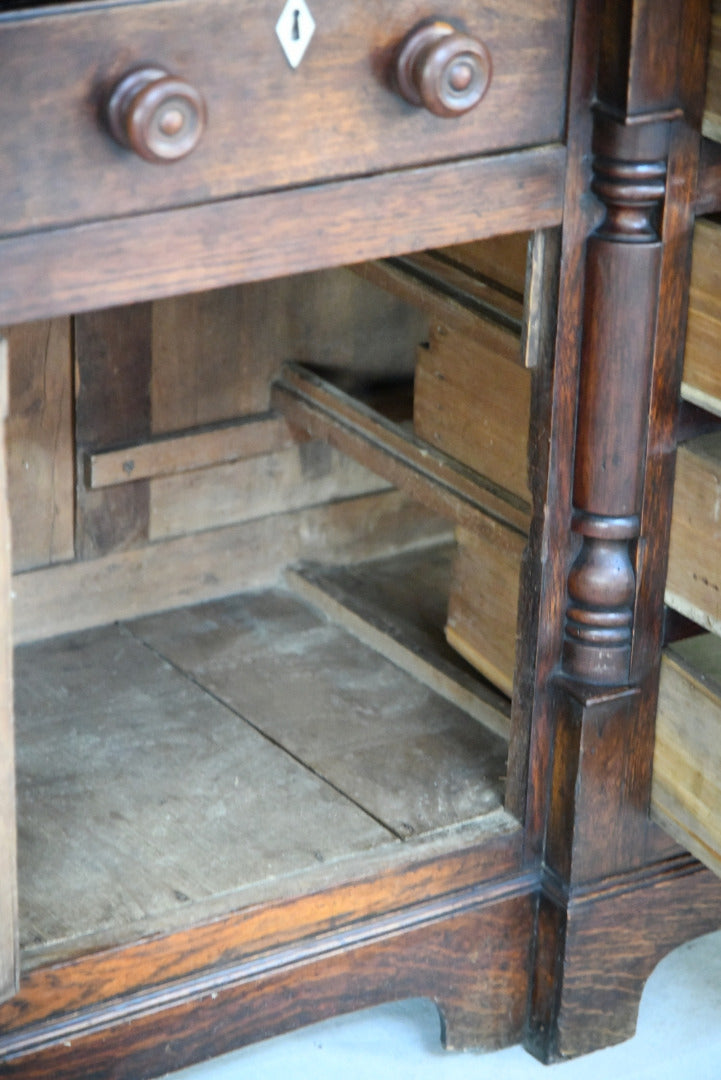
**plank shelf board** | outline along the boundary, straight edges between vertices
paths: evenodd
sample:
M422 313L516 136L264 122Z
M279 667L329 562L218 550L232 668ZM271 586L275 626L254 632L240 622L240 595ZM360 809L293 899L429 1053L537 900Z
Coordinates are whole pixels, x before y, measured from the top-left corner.
M92 947L106 947L224 915L269 898L317 889L367 870L369 858L393 863L454 833L456 844L470 843L509 827L501 805L507 742L285 588L271 588L16 648L21 956L26 971Z

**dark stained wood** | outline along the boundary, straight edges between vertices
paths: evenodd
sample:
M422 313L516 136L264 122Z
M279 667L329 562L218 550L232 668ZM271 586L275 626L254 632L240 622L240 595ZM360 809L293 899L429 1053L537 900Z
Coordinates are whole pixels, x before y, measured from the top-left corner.
M558 1019L548 1012L546 1001L535 993L532 998L528 1049L545 1062L572 1057L625 1040L634 1034L639 1003L644 984L656 965L669 951L691 938L717 929L721 924L721 885L714 875L685 854L660 864L647 874L610 880L604 888L566 900L549 885L540 902L537 936L537 958L549 981L564 986ZM558 951L559 938L565 947Z
M318 29L297 72L290 68L273 31L280 11L272 1L253 4L239 24L235 0L155 0L152 7L134 4L99 8L92 4L75 13L37 20L17 17L0 22L0 124L3 158L15 164L0 188L5 233L157 210L344 177L352 177L561 140L563 131L566 41L566 0L538 0L531 12L522 4L496 0L439 0L433 13L452 17L484 39L493 59L494 78L482 107L456 121L434 117L405 103L392 85L394 56L402 38L419 19L416 0L375 0L360 20L352 7L316 0L313 12ZM190 82L206 100L209 127L193 154L170 167L156 166L115 145L101 116L111 88L132 67L151 62ZM53 64L36 66L37 55L53 56ZM57 120L47 125L48 109ZM23 175L22 187L12 178Z
M440 0L440 17L455 13L492 48L493 80L479 109L452 123L403 104L386 78L399 40L419 17L413 0L378 0L360 20L352 5L318 0L323 25L298 72L286 67L262 2L240 28L231 0L159 0L138 4L81 3L71 12L0 16L2 158L11 162L0 253L0 321L11 323L182 294L562 224L560 255L537 253L551 276L532 334L531 509L494 492L520 537L531 526L521 583L519 665L514 694L507 805L469 823L472 836L442 829L455 792L408 824L429 834L394 846L409 853L393 865L378 851L346 874L267 890L244 909L119 948L29 960L20 993L0 1010L0 1051L5 1075L70 1078L81 1073L142 1078L322 1016L401 995L428 993L444 1010L448 1045L498 1044L521 1037L544 1059L580 1053L629 1034L643 980L664 950L719 923L718 885L648 821L648 810L691 226L694 208L708 202L712 163L696 196L709 0L546 0L530 8L519 0ZM91 520L86 564L31 572L18 580L17 636L97 616L97 596L117 615L224 591L237 576L268 581L291 556L377 553L397 527L398 495L386 494L134 549L147 530L144 509L110 508L108 533ZM117 148L97 120L106 90L140 58L170 65L208 96L209 126L194 153L171 169L156 169ZM425 790L444 739L413 745L413 714L389 734L335 715L336 745L324 745L307 702L326 677L313 657L301 725L241 691L265 732L329 777L351 776L355 799L379 773L384 791L372 810L403 831L387 758L417 751ZM294 419L408 479L422 454L396 465L394 435L368 441L369 414L316 384L309 404L286 386L275 393L293 403ZM80 430L135 424L114 446L175 430L148 422L143 362L102 383L99 364L91 364L87 414L78 395ZM450 724L462 752L445 760L483 793L478 728L467 718ZM190 665L216 693L236 694L238 677L263 650L221 662L218 683L196 639ZM449 499L427 468L416 491L448 509ZM203 357L192 347L180 366L203 376ZM197 404L170 393L167 418ZM416 539L437 527L403 518ZM51 107L61 108L64 123L47 125ZM209 380L222 384L226 357ZM600 646L615 635L615 659ZM252 390L267 391L267 368Z
M617 873L627 873L674 849L668 840L649 828L650 764L662 626L663 592L673 461L673 427L678 399L698 133L671 120L682 103L697 126L700 122L699 95L707 15L702 4L684 8L681 36L645 33L642 52L654 56L666 73L650 78L634 60L634 44L620 66L629 73L624 87L613 64L624 47L624 13L643 24L649 13L647 4L621 5L620 19L607 4L599 84L600 102L593 127L581 130L596 154L592 183L607 208L587 247L584 326L576 448L573 526L584 538L568 583L574 620L578 599L586 595L584 624L588 648L568 647L563 664L575 681L555 680L557 696L553 703L552 765L541 748L532 750L531 807L536 811L532 793L539 779L548 785L545 849L554 875L543 887L553 899L540 909L530 1043L543 1059L577 1052L594 1041L612 1040L616 1021L592 1020L592 1006L574 1002L575 986L565 981L564 972L584 963L574 954L583 936L567 935L566 924L581 893ZM617 666L605 668L594 629L611 628L625 622L626 638ZM594 366L613 367L624 355L627 363L614 380L597 384L593 403ZM676 922L677 941L696 933L694 911ZM559 338L555 364L577 355L575 340ZM562 284L559 331L563 332L565 303L578 319L579 293L566 301ZM622 101L630 112L645 109L622 129L615 115ZM666 93L676 77L667 75L667 64L684 69L670 102ZM642 397L650 384L651 393L640 412L627 411L628 399ZM659 183L669 175L687 178L676 186ZM623 582L613 609L614 576ZM667 9L659 28L675 14ZM624 342L614 335L625 324ZM634 265L626 285L614 292ZM648 333L649 322L655 322L655 337Z
M143 215L131 222L121 219L4 240L0 244L0 321L9 323L223 286L404 253L420 247L457 243L501 233L552 226L560 223L565 157L563 147L554 146L342 182ZM36 291L36 266L43 265L45 289Z
M517 1041L522 1028L528 990L525 960L533 907L524 879L502 885L486 903L472 891L445 902L419 905L405 926L394 917L367 921L358 928L336 929L324 939L312 939L261 960L228 968L131 999L122 1018L115 1009L90 1009L79 1016L72 1028L56 1028L48 1040L41 1029L27 1030L5 1045L4 1076L32 1080L68 1080L91 1068L94 1076L140 1080L227 1051L259 1038L266 1038L317 1020L388 1000L425 996L436 1002L442 1015L444 1042L450 1049L497 1048ZM157 1042L158 1006L163 1006L164 1047L159 1053Z

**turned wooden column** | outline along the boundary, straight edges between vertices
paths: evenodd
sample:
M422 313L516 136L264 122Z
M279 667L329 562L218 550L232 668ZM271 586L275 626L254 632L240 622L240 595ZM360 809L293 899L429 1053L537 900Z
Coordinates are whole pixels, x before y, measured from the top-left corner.
M569 118L569 159L559 280L558 316L548 426L548 461L544 476L535 474L534 517L528 561L541 563L536 635L533 639L534 694L517 694L509 769L509 806L524 816L529 857L539 860L541 882L537 912L526 1046L546 1062L630 1037L645 978L668 949L718 923L718 885L648 821L674 459L674 428L680 385L709 15L708 0L577 0Z
M572 530L580 536L580 548L569 574L562 666L566 674L592 684L625 685L629 678L635 590L634 545L639 535L644 459L661 264L660 222L665 190L669 134L667 121L627 125L600 107L594 122L592 189L603 205L604 218L588 240L574 474Z

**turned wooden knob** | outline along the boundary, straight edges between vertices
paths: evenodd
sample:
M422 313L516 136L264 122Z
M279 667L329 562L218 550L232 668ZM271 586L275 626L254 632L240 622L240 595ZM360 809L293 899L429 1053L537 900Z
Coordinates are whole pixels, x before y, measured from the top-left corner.
M113 89L107 104L107 120L110 133L119 144L130 149L147 161L158 163L169 163L187 156L196 146L203 132L206 121L206 108L202 95L190 84L159 67L145 66L126 73Z
M444 117L459 117L477 105L485 94L491 78L491 58L486 46L480 41L458 30L450 24L439 20L433 20L418 24L404 40L398 54L396 69L397 84L401 95L413 105L423 106L436 115Z

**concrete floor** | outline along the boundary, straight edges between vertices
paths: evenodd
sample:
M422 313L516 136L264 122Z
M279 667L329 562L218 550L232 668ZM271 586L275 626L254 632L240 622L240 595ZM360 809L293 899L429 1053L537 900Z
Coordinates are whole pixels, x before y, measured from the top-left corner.
M573 1061L546 1068L518 1047L488 1054L448 1054L440 1049L438 1016L434 1007L426 1001L413 1001L377 1008L314 1026L173 1074L172 1080L360 1080L526 1080L700 1080L721 1080L721 931L684 945L662 961L647 983L641 1003L636 1037L625 1043Z

